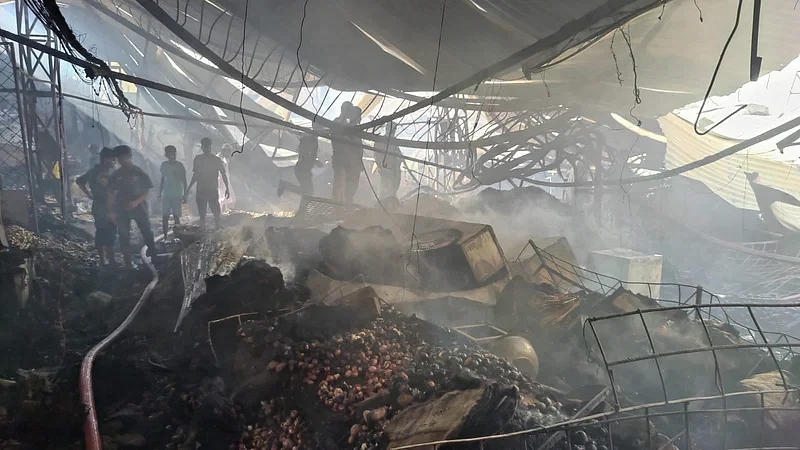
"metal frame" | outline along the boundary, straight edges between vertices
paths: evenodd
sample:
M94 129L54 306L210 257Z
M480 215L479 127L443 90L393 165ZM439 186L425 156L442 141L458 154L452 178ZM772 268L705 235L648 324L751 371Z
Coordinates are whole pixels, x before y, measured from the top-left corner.
M38 217L33 189L34 185L30 162L31 158L29 140L26 130L25 120L20 92L20 80L13 43L0 42L0 52L3 56L0 61L4 66L0 68L0 73L3 77L0 92L0 115L4 119L2 125L4 130L0 134L5 144L0 150L0 173L7 172L6 178L2 180L4 185L0 185L0 191L16 188L16 191L24 183L27 189L29 198L29 209L33 222L33 228L38 234ZM18 170L19 165L24 165L25 171L24 175L18 177L14 183L9 183L8 175L9 171ZM22 151L22 158L13 154L14 147ZM16 114L16 121L10 116ZM9 97L14 100L9 101ZM14 130L17 126L19 130Z
M587 319L584 325L584 336L588 327L597 345L593 350L587 342L587 350L591 354L599 354L613 393L613 407L615 412L608 414L608 420L602 422L610 426L612 422L637 419L683 415L685 428L674 440L682 440L686 449L692 448L691 440L690 417L695 414L718 415L723 416L723 448L728 449L728 414L735 412L749 411L762 413L762 429L764 429L767 411L793 411L800 414L800 405L795 402L793 406L769 407L765 405L764 395L769 394L784 394L784 406L790 395L796 395L797 389L787 382L781 363L785 361L788 355L797 355L794 349L800 347L800 340L783 335L784 342L770 342L753 312L753 308L791 308L799 305L752 304L695 304L634 311ZM735 392L727 392L722 382L718 356L718 351L728 351L738 349L763 349L772 361L781 379L782 390ZM718 395L692 398L670 398L660 362L664 358L672 356L704 353L709 351L713 357ZM703 329L708 342L707 346L688 349L658 352L653 342L652 334L645 319L646 315L680 310L694 311ZM623 408L619 400L619 394L614 376L614 368L636 363L642 361L654 361L664 397L663 402L646 404L628 408ZM639 317L649 343L649 355L613 360L608 357L597 331L596 324L634 316ZM745 309L752 319L757 333L753 344L734 344L718 345L713 342L706 322L700 313L701 308L716 309ZM748 408L738 408L728 407L727 398L743 395L757 395L760 399L760 407ZM695 407L690 409L691 404L701 402L706 403L713 400L722 400L722 408ZM659 408L670 409L676 405L683 405L683 411L658 411ZM644 414L628 417L626 414L644 409ZM779 361L775 349L784 349L785 353ZM751 371L751 375L764 359L763 357ZM764 437L762 433L762 447Z
M764 396L768 394L784 394L784 402L791 395L798 395L798 389L787 382L781 367L790 356L797 356L800 339L786 334L764 331L754 312L755 308L797 308L800 304L723 304L718 296L702 288L674 283L630 283L580 267L553 255L530 241L517 258L518 262L529 247L533 249L551 278L560 290L581 289L607 296L631 284L640 284L657 286L669 294L657 301L672 305L586 319L584 326L584 338L590 358L598 361L609 381L613 411L570 420L546 429L532 432L550 434L557 431L564 431L568 442L572 432L590 426L603 426L611 437L613 425L624 421L647 420L647 427L652 419L678 416L682 416L684 429L670 440L688 449L692 448L692 423L698 416L709 421L709 416L722 418L722 448L730 449L727 425L729 414L748 411L761 413L763 429L769 411L795 411L800 415L800 404L770 408L764 404ZM764 353L750 372L751 376L768 358L780 375L782 390L766 391L731 392L723 385L717 353L734 351L738 349L762 349ZM676 355L711 353L715 369L714 377L718 392L713 396L682 398L672 398L669 394L661 361ZM707 344L696 348L658 352L654 340L656 335L650 330L646 317L672 311L690 312L701 325ZM664 401L623 408L614 371L627 365L635 364L642 361L652 361L655 366ZM606 328L615 329L612 321L625 319L640 322L646 338L647 355L611 359L596 325L607 322ZM730 324L745 332L742 337L748 343L719 345L712 341L708 319ZM757 395L761 403L758 408L736 408L728 405L728 398L745 395ZM731 317L737 310L745 311L752 321L752 326L738 322ZM707 402L721 401L722 407L708 407ZM590 346L587 334L592 335L594 344ZM652 441L646 448L656 449ZM706 299L712 303L701 303Z
M589 292L594 292L603 296L611 295L619 289L631 286L647 286L649 292L654 292L654 287L658 287L660 293L668 292L673 295L661 295L657 298L650 296L659 303L669 305L651 310L643 310L643 312L693 308L697 320L703 321L700 313L702 309L706 309L705 320L713 320L729 324L746 333L750 341L757 342L760 337L773 337L772 343L762 339L774 347L780 347L784 345L789 348L797 347L800 338L781 332L763 331L752 313L752 308L762 307L790 309L800 307L800 303L776 304L772 303L768 304L746 303L742 304L724 303L718 295L705 289L701 286L693 286L677 283L629 282L583 268L560 258L539 247L530 239L517 258L517 262L521 262L522 255L528 248L532 248L542 263L542 268L548 272L554 282L562 281L556 285L556 289L567 290L575 288ZM735 319L736 313L729 312L738 308L747 312L754 324L754 328ZM711 308L719 308L721 314L712 313ZM800 353L790 349L789 354ZM782 361L786 359L787 355L783 356Z
M22 73L21 86L23 112L31 157L28 162L36 185L31 194L41 193L43 173L52 171L52 167L43 168L38 136L39 131L46 131L53 137L59 153L58 164L60 175L61 194L59 200L63 218L68 216L71 193L69 186L69 175L66 165L66 151L63 138L64 134L63 115L61 99L61 80L59 59L28 46L19 45L20 68ZM15 8L18 34L50 47L57 48L59 44L52 31L36 17L34 13L26 6L24 0L15 0Z
M569 443L571 432L590 426L604 426L611 437L611 427L620 422L634 420L646 420L649 428L651 419L681 415L685 429L672 438L672 442L683 443L683 448L692 449L691 421L696 416L721 416L723 449L728 449L728 414L745 411L761 412L762 430L765 426L767 413L771 411L795 411L800 415L800 405L776 407L766 407L764 397L768 394L784 394L784 404L790 395L800 395L797 387L787 383L782 366L788 358L800 355L800 339L783 333L764 331L753 310L757 308L787 309L798 308L800 304L723 304L718 296L702 288L674 283L631 283L582 268L547 252L530 241L517 258L518 262L530 246L542 263L541 271L546 269L560 290L577 288L606 296L631 284L641 284L672 289L673 296L656 300L673 305L640 310L587 319L584 325L584 338L590 358L599 361L608 378L613 400L613 411L570 420L534 433L551 433L563 430ZM782 390L735 392L727 392L722 380L717 352L734 351L738 349L763 349L763 355L750 372L751 377L766 359L770 359L781 379ZM670 398L661 364L663 358L710 352L714 362L717 395L687 398ZM661 314L671 311L692 312L702 327L708 345L695 348L658 352L646 316ZM654 361L664 401L628 407L622 407L614 369L642 361ZM617 359L610 359L595 325L631 317L641 323L647 340L648 355ZM708 325L708 319L730 324L746 333L742 337L749 343L720 345L713 343ZM728 398L754 394L760 398L760 407L738 408L728 406ZM752 327L732 319L736 310L745 311L752 321ZM710 408L705 405L714 400L722 402L722 408ZM597 344L590 346L586 333L591 334ZM647 448L656 449L650 441ZM714 303L701 303L705 298ZM676 412L675 405L683 407ZM722 311L715 315L711 310Z
M533 250L542 263L542 267L547 270L553 281L557 283L556 288L567 291L574 288L607 296L612 294L621 288L628 289L632 286L643 286L647 288L649 297L660 302L675 305L699 304L708 299L709 303L721 303L720 297L700 286L693 286L677 283L667 283L637 282L626 281L607 275L587 269L560 258L537 246L533 240L529 240L516 259L517 263L522 261L522 256L529 247ZM653 295L656 290L660 293L657 297Z
M646 420L648 442L645 449L660 450L671 447L654 445L651 434L652 419L679 416L683 417L683 429L670 439L670 443L683 443L682 449L692 449L691 434L692 416L720 416L727 421L723 425L722 450L750 450L752 449L733 448L728 445L727 418L729 414L740 412L761 412L761 428L766 427L767 413L781 411L800 412L800 406L790 407L770 407L765 405L764 400L765 395L773 394L796 395L800 393L796 388L787 390L774 390L735 392L720 395L680 399L668 404L648 404L618 409L614 411L598 413L565 421L545 428L531 430L531 434L549 434L561 431L565 432L568 443L572 432L594 426L605 428L610 439L609 447L613 449L612 425L617 425L622 422ZM756 394L760 399L761 407L726 407L728 399ZM757 449L764 450L783 450L800 449L800 446L782 447L768 447L762 443ZM722 409L704 406L713 401L721 401L723 405ZM676 412L675 406L682 407Z

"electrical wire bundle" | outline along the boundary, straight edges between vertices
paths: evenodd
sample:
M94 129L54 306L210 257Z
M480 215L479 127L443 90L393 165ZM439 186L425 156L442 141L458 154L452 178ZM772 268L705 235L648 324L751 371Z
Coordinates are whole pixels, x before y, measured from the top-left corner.
M63 47L65 52L77 58L81 58L99 67L102 73L97 73L93 68L85 68L86 77L93 81L99 77L106 86L118 99L120 109L129 119L132 113L138 109L128 100L117 82L109 76L103 73L108 73L112 71L105 61L98 58L83 46L67 22L55 0L25 0L25 5L35 14L37 18L57 36Z

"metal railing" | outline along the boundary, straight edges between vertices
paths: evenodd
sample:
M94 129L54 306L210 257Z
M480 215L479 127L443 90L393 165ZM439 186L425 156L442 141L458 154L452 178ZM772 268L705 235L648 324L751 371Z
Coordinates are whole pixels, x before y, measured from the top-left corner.
M759 308L792 308L800 305L750 304L702 304L664 307L620 313L603 317L588 318L584 325L584 339L588 330L594 338L596 345L586 343L590 358L601 361L607 377L613 398L611 404L614 410L595 423L608 427L608 435L612 435L612 424L632 420L644 420L649 428L652 419L682 416L683 428L672 440L683 444L683 448L692 449L693 434L692 421L702 420L702 426L695 424L694 431L696 435L702 427L715 427L723 449L729 449L728 415L743 413L759 413L761 417L760 448L768 448L766 424L768 415L781 411L800 413L796 387L791 384L782 364L788 356L798 354L793 350L800 347L800 340L782 334L778 339L783 342L771 342L752 310ZM698 397L683 397L670 394L663 361L682 355L710 353L716 394ZM706 343L692 348L658 350L655 342L658 337L649 324L659 320L646 320L649 315L661 315L671 311L694 312L701 327ZM773 384L783 389L745 391L740 379L735 389L724 386L721 360L733 351L750 351L761 349L763 353L748 374L748 379L757 371L763 374L766 369L762 364L766 358L770 360L775 369L767 374L781 381ZM746 310L752 319L758 339L751 343L743 343L734 339L721 344L713 339L708 322L703 319L706 314L700 314L701 309L729 309L740 308ZM641 322L641 329L646 337L646 354L616 358L609 356L609 341L620 338L612 333L605 340L598 331L598 325L606 323L605 330L618 330L625 325L619 322L627 319L629 327L633 322ZM625 408L620 399L622 394L619 390L619 371L629 370L641 380L659 379L659 384L654 387L662 392L663 400ZM729 405L728 398L742 396L756 396L759 400L759 406L742 407ZM648 361L652 361L658 378L647 376L641 372L643 368L635 364ZM779 406L765 404L766 395L783 396ZM585 421L565 425L565 430L577 429L587 425ZM697 375L693 374L694 390L700 386ZM722 403L722 407L708 407L713 402ZM636 339L627 332L624 339ZM682 381L672 382L673 387L681 385ZM779 358L779 350L783 350L783 357ZM652 447L651 441L647 448L664 448Z
M788 446L769 446L767 439L767 426L773 414L786 413L800 413L800 405L795 401L789 403L788 396L800 394L796 388L787 390L769 390L738 392L710 396L686 398L674 401L668 404L647 404L634 406L572 419L544 428L532 430L532 434L544 434L563 433L562 439L572 448L572 437L575 431L591 428L603 428L608 438L608 448L615 448L614 440L621 437L615 430L624 426L626 422L641 422L644 440L639 447L650 450L665 450L674 445L687 450L694 448L720 448L724 450L779 450L800 449L797 444ZM755 447L742 448L731 441L728 419L735 414L759 414L759 419L756 425L761 431L759 438L760 443ZM673 436L666 442L658 443L654 436L656 430L654 422L670 420L681 429L670 432ZM757 396L759 406L752 407L736 406L728 406L729 402L748 396ZM784 406L767 406L765 398L770 395L783 395L787 400ZM698 431L703 429L711 431L715 436L703 438ZM712 440L720 446L710 446L708 440ZM709 405L713 403L722 403L722 407ZM698 441L701 447L695 446Z

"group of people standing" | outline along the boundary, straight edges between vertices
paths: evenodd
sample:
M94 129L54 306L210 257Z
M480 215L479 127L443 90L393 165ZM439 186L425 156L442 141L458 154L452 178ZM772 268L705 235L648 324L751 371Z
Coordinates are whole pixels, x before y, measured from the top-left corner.
M114 246L118 234L124 267L132 268L131 221L135 222L144 239L149 257L155 255L155 245L147 199L154 184L146 171L133 163L133 151L128 145L121 145L113 148L106 147L99 151L95 165L76 180L77 185L92 201L92 213L96 227L95 243L102 266L116 265ZM168 234L169 216L173 216L175 225L180 224L182 213L182 205L186 203L191 188L197 183L196 199L200 218L200 226L204 228L207 208L212 210L216 228L220 227L221 209L219 199L218 183L221 176L225 189L224 198L230 198L230 189L227 170L222 159L211 153L212 140L205 137L201 142L202 153L194 158L192 180L187 184L185 167L177 158L177 149L171 144L164 149L166 159L161 166L161 181L158 193L162 206L162 223L164 235Z
M331 161L333 172L332 200L341 203L352 203L359 186L361 173L365 168L363 161L363 146L360 138L346 135L332 142L333 153ZM399 146L390 143L396 134L396 125L391 122L386 125L386 152L376 159L381 175L381 198L395 197L400 187L401 177L400 165L401 161ZM298 146L298 162L293 168L300 187L300 193L306 195L314 195L312 167L317 163L319 145L317 137L310 133L305 133L300 138ZM361 123L362 110L347 100L342 104L340 113L335 122L345 127L355 127ZM279 187L279 195L283 190Z

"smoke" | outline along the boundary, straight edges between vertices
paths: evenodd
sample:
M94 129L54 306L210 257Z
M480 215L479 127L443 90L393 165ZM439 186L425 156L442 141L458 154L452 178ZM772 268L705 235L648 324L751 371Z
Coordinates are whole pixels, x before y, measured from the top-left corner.
M488 187L476 196L459 200L456 205L461 211L459 218L466 221L491 224L508 259L514 259L530 239L561 236L567 237L579 261L584 261L590 251L604 247L602 238L588 226L584 214L577 209L563 203L541 188L535 187L525 187L502 192Z

